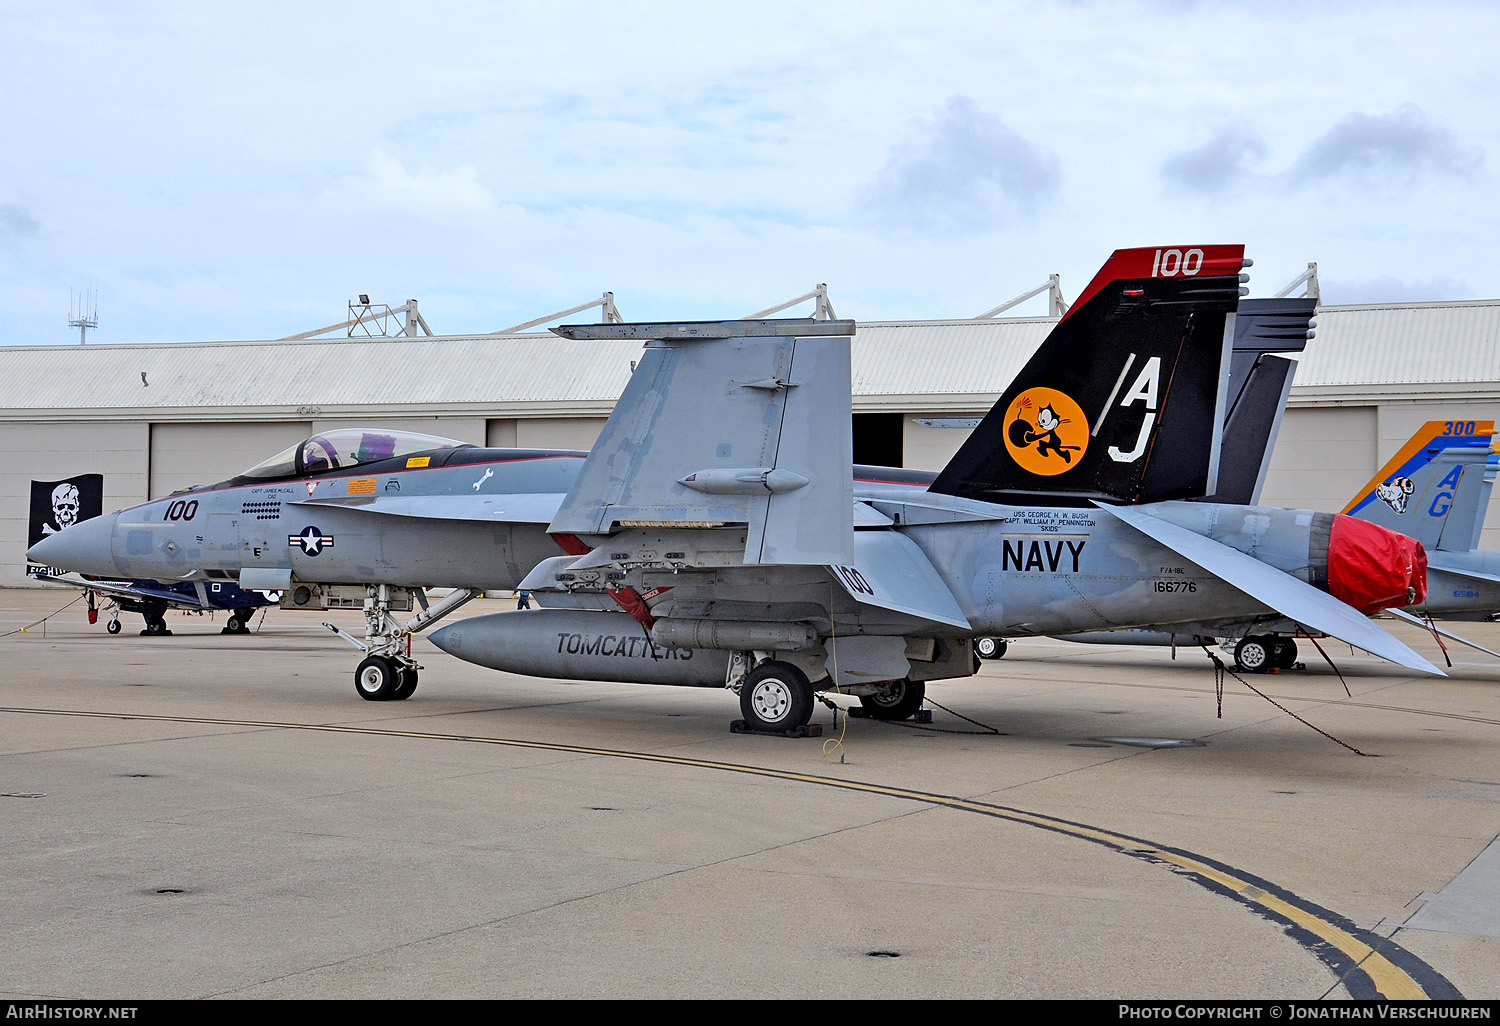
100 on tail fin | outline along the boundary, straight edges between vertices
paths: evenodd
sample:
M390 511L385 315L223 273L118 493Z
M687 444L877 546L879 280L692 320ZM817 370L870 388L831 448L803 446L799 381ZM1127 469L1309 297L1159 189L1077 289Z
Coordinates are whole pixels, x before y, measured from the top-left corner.
M1216 488L1234 314L1242 292L1243 245L1128 249L1116 251L1056 326L931 487L931 491L997 502L1085 502L1096 499L1136 504L1211 494Z

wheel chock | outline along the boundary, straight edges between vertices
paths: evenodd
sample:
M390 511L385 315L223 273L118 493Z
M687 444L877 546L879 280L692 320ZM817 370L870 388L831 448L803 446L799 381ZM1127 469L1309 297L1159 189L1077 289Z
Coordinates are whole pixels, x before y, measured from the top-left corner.
M764 730L753 727L746 720L733 720L730 725L731 733L796 738L821 737L823 733L823 724L808 724L782 731Z

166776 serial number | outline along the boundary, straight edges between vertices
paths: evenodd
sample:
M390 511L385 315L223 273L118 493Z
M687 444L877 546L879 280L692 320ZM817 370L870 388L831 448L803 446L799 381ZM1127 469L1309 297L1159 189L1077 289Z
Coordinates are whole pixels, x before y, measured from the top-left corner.
M1159 593L1196 593L1197 585L1196 581L1176 579L1158 579L1152 582L1153 590Z

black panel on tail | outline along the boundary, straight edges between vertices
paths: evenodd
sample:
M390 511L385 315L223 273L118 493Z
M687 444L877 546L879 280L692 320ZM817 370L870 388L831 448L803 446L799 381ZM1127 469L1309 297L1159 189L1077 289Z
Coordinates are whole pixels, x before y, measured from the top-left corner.
M990 501L1081 504L1093 499L1138 503L1202 495L1214 488L1220 435L1220 406L1227 351L1226 322L1240 300L1243 247L1207 247L1185 251L1198 257L1195 269L1173 275L1172 268L1157 274L1163 252L1180 255L1182 251L1118 250L1078 302L1057 325L931 487L932 491Z

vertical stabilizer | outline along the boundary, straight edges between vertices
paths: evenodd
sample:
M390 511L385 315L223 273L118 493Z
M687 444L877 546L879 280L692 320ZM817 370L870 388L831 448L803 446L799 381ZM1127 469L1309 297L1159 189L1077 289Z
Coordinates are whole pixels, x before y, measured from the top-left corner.
M1494 421L1432 421L1424 424L1342 511L1416 539L1430 550L1467 551L1477 546L1495 474L1493 453Z
M568 338L637 338L646 341L645 351L605 427L548 529L553 534L608 535L623 527L746 527L745 563L827 564L848 562L853 552L852 438L850 344L853 321L780 320L563 326L552 330Z
M1312 335L1315 298L1242 298L1237 309L1227 392L1228 402L1221 444L1217 490L1204 501L1252 505L1258 502L1295 373L1296 361L1285 357L1302 351Z
M1241 292L1244 247L1236 245L1117 250L931 486L932 491L992 501L1083 501L1094 499L1139 503L1206 495L1216 490L1234 316Z

